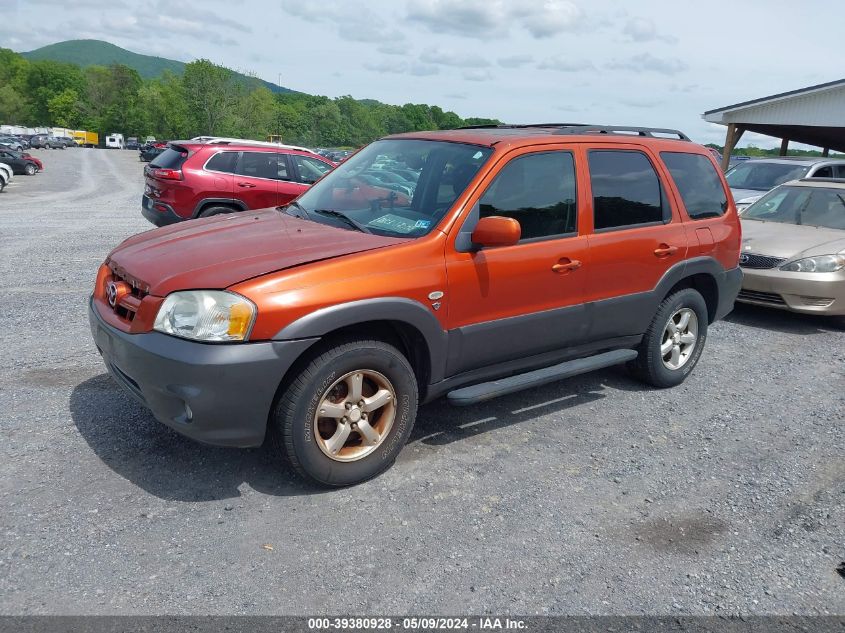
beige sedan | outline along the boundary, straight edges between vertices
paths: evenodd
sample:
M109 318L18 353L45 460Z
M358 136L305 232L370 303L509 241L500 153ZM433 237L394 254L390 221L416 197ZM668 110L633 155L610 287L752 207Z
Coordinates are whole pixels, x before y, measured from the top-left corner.
M845 179L809 179L786 183L774 189L748 208L741 217L743 234L740 262L745 277L737 301L798 312L831 315L845 315Z

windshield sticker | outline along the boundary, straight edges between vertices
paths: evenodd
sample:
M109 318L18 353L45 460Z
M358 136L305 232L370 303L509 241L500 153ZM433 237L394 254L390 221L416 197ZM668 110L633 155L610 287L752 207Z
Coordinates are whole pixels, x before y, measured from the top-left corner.
M415 223L414 228L417 229L423 229L427 230L431 225L431 221L427 220L419 220Z
M419 228L427 228L427 226L421 226L421 223L431 226L429 221L419 221L415 222L406 218L392 214L387 214L369 222L368 225L377 228L383 228L397 233L408 234Z

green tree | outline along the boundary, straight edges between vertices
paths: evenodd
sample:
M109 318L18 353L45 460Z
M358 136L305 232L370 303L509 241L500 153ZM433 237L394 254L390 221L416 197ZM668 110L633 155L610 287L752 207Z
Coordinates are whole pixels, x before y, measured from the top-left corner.
M76 127L80 124L81 114L79 95L73 88L68 88L48 100L47 106L52 122L61 127Z
M234 110L241 93L242 86L236 82L231 70L215 64L204 58L186 65L182 80L185 97L189 112L193 114L193 133L205 135L224 135L226 125Z
M0 121L12 124L27 124L30 113L30 108L25 98L9 84L0 86Z
M49 125L53 123L49 110L48 104L49 100L67 89L75 90L79 95L83 92L84 86L83 74L79 67L72 64L58 62L47 60L38 60L28 64L25 82L25 92L32 101L32 118L31 125Z

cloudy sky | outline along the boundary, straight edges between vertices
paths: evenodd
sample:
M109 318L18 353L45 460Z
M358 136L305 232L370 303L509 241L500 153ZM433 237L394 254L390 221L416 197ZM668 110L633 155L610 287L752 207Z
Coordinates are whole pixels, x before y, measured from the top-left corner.
M724 128L705 123L700 116L703 111L745 100L842 78L845 70L833 50L842 37L845 5L815 0L798 4L784 0L760 0L695 2L691 0L379 0L363 3L341 0L144 0L0 0L0 46L23 51L70 38L104 39L130 50L186 61L202 57L303 92L336 96L347 94L397 104L409 102L435 104L464 116L492 116L508 122L576 122L675 127L701 142L724 142ZM748 133L742 140L767 148L780 141Z

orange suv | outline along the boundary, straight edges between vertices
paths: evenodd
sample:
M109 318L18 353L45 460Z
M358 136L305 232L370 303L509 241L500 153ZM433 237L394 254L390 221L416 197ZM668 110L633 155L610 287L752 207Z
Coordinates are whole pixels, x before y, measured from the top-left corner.
M127 239L108 255L98 274L89 309L94 340L112 376L163 423L191 438L214 444L247 447L269 442L298 473L327 486L359 483L388 469L410 436L419 404L446 395L455 405L471 405L500 395L623 362L635 376L659 388L680 384L692 371L704 350L709 325L731 310L740 285L740 226L730 192L709 151L672 130L563 125L476 127L390 136L366 146L286 207L218 216L150 231Z

